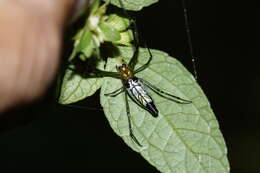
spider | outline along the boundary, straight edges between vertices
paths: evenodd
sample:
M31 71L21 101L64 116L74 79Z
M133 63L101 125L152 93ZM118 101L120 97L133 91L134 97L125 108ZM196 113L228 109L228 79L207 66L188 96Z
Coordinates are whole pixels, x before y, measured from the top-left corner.
M106 93L105 96L110 97L115 97L120 94L124 93L126 112L128 120L129 134L131 138L138 146L142 147L141 143L137 139L134 134L132 129L129 104L128 101L128 97L139 106L147 111L155 118L159 116L159 111L154 103L153 98L148 94L147 88L164 98L175 102L179 104L188 104L192 103L192 101L184 99L169 93L160 89L144 79L137 77L134 75L146 69L149 65L153 58L153 56L149 48L145 45L149 54L148 61L143 65L137 68L136 69L136 65L138 60L139 48L140 44L139 43L136 21L131 18L128 14L125 9L122 1L118 0L125 15L130 21L130 28L133 32L133 55L130 59L128 63L124 63L116 67L117 72L112 72L99 70L95 69L96 74L91 77L110 77L118 79L122 81L122 87L121 87L110 93Z

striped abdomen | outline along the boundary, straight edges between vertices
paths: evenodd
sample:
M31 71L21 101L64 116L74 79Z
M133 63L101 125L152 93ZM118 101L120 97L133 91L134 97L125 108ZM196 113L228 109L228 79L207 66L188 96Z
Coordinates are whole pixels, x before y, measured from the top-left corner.
M152 116L157 117L158 115L158 111L154 104L153 100L152 99L148 94L148 93L145 89L144 85L141 80L136 77L132 77L127 80L125 84L127 89L128 94L132 99L135 102L140 106L148 111Z

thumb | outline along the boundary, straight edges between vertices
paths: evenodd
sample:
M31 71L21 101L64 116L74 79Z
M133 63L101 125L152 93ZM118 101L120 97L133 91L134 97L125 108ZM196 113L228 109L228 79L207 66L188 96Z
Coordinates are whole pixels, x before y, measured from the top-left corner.
M0 56L1 60L0 67L0 113L17 105L33 101L44 93L54 78L59 64L59 58L63 28L77 2L76 0L46 0L42 1L28 0L15 0L11 1L0 1Z

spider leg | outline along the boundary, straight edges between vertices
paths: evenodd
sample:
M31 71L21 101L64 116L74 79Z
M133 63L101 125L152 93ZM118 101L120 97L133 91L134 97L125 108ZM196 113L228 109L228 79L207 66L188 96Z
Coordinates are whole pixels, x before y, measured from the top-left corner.
M184 99L179 97L166 92L158 88L147 81L143 79L141 79L143 82L145 86L146 86L162 97L175 102L181 104L188 104L192 103L192 101Z
M133 32L133 39L134 49L134 53L128 64L128 66L132 69L134 69L135 65L136 65L139 52L139 39L138 35L137 26L135 21L127 12L124 7L124 5L122 1L123 0L118 0L125 16L130 20L130 24L129 29L131 29Z
M137 64L137 60L139 53L139 42L137 28L135 20L131 19L130 20L131 24L130 27L133 32L133 37L134 51L133 55L128 64L128 66L132 69L134 69L136 64Z
M140 46L138 32L137 26L135 20L130 17L124 7L122 0L119 0L119 2L121 6L126 17L130 19L130 24L129 28L133 31L133 37L134 51L133 55L128 64L128 65L131 69L135 69L135 65L137 64L137 61L139 53L139 48ZM142 66L137 69L134 73L137 73L143 70L148 67L149 64L152 59L152 55L150 50L145 44L145 46L148 50L148 52L150 56L148 62L146 63Z
M147 68L151 61L153 57L151 52L149 48L150 47L145 46L147 49L149 54L149 58L147 62L136 70L135 69L134 74L138 73L138 72L142 71Z
M110 77L120 79L120 77L118 73L116 72L103 71L103 70L96 69L92 72L87 74L83 72L77 71L78 70L69 66L66 68L74 72L75 73L79 73L77 74L81 75L86 78L93 78L106 77Z
M129 131L130 136L133 141L139 146L142 147L142 146L134 135L133 132L131 124L130 110L128 101L127 97L127 93L125 90L125 97L126 111L128 119Z
M95 69L94 71L94 75L95 74L99 75L99 77L110 77L114 78L121 79L119 74L116 72L102 71L104 70Z
M110 93L103 94L106 96L115 97L124 91L124 87L123 86Z

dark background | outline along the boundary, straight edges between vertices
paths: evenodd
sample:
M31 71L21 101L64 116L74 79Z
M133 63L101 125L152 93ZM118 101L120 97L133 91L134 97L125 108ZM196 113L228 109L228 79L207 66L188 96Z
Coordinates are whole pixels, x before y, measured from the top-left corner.
M260 86L259 69L256 59L256 19L255 8L250 4L228 1L210 0L212 1L198 1L188 2L194 50L197 58L197 67L199 82L207 96L218 120L228 148L228 154L232 173L249 173L260 172L259 159L259 148L260 143L259 129L260 95L259 90ZM32 171L37 172L49 171L96 172L110 171L117 172L158 172L138 154L132 151L114 134L102 112L98 110L84 110L56 105L53 95L53 88L45 95L43 99L36 103L7 113L0 118L0 172ZM137 17L137 23L142 39L146 40L149 47L159 49L167 52L181 61L188 68L192 72L191 60L188 49L184 25L183 12L180 0L161 0L159 3L144 9ZM88 100L80 103L86 105L99 108L98 94Z

